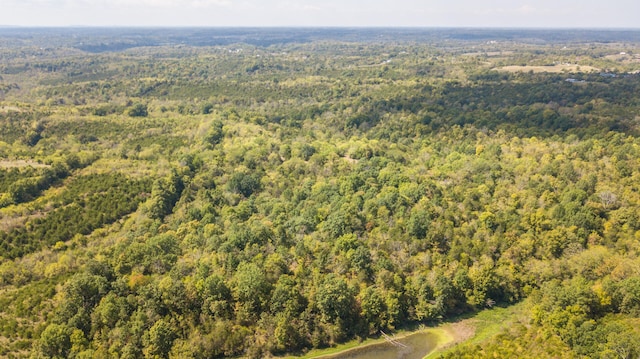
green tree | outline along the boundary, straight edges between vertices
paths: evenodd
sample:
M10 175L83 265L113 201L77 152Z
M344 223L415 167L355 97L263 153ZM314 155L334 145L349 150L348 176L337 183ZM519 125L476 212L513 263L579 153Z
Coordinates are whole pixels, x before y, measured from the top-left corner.
M57 324L49 324L42 333L39 340L38 347L39 351L45 356L51 358L67 358L70 352L72 344L71 341L72 330L68 326Z
M173 326L169 323L162 319L161 319L154 323L146 334L143 341L145 346L143 352L146 358L167 358L170 351L177 336Z
M259 190L261 186L260 183L260 179L254 174L248 174L241 172L237 172L232 175L227 184L230 191L241 194L245 197L249 197L255 192Z
M368 328L367 334L374 334L385 327L386 321L387 308L382 296L379 294L379 290L375 287L368 287L360 293L360 300L361 316L367 324Z
M330 274L325 277L316 294L316 301L323 322L337 325L339 329L348 332L353 331L357 318L356 303L354 295L344 279L333 274Z
M242 262L238 267L234 278L235 282L234 295L238 301L247 305L252 315L257 315L265 309L270 296L271 286L266 277L264 270L254 263Z
M164 178L154 181L150 198L147 204L148 212L151 219L163 219L164 217L172 212L173 208L179 199L184 189L184 184L180 175L174 170L172 170L171 174Z
M215 120L211 122L211 126L207 132L204 138L205 143L206 143L210 146L214 146L220 143L223 139L225 134L223 128L223 123L219 120Z
M137 103L131 107L127 110L127 115L131 117L147 117L148 115L148 110L147 105L141 103Z

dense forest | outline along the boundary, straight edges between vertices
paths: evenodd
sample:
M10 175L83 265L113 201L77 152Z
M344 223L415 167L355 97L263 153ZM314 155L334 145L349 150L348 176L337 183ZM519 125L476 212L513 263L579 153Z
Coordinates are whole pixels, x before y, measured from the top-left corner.
M12 358L196 358L300 356L312 350L421 325L432 326L498 307L520 306L519 315L496 334L451 346L437 355L447 358L505 357L636 358L640 355L640 36L638 32L463 30L302 29L66 30L0 29L0 356Z

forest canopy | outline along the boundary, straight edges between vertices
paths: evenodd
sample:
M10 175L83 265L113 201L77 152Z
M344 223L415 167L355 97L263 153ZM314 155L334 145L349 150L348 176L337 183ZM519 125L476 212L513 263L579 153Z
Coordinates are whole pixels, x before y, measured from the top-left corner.
M127 29L78 32L76 39L59 30L46 33L0 29L0 356L45 358L88 357L211 358L293 355L422 325L431 325L518 303L522 310L513 325L480 340L464 342L441 354L446 357L549 357L630 358L640 356L640 161L640 40L637 32L622 33L483 30L350 30L326 29L221 30L209 38L190 29L153 31Z

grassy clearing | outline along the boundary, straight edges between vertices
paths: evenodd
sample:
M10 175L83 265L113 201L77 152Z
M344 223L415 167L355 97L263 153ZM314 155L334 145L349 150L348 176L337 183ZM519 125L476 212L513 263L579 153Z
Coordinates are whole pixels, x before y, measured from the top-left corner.
M462 343L477 344L482 342L502 332L520 319L520 314L524 305L520 303L515 305L507 307L495 307L492 309L483 311L472 317L455 322L443 324L441 328L451 336L452 340L446 342L431 353L424 358L431 359L438 358L440 354L446 353L451 350L457 345Z
M535 73L566 73L589 72L597 72L601 70L591 66L582 65L562 64L550 66L506 66L494 69L495 70L514 73L519 72L529 72L531 71Z
M20 108L15 106L1 105L0 108L0 113L18 112L22 112L23 110Z
M0 160L0 168L20 168L25 167L42 168L46 168L51 167L50 165L39 163L34 161L22 160Z

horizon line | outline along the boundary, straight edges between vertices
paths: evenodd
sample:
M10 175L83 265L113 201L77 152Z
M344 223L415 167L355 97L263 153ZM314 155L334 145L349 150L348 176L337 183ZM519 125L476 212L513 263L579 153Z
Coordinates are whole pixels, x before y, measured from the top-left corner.
M259 25L255 26L243 25L227 25L223 26L209 25L6 25L0 24L0 29L80 29L84 28L89 29L401 29L432 30L436 29L479 30L584 30L601 31L605 30L624 31L640 31L640 27L608 27L604 26L582 27L525 26L521 27L505 26L416 26L390 25L370 25L365 26L353 25L317 25L312 26L300 25Z

